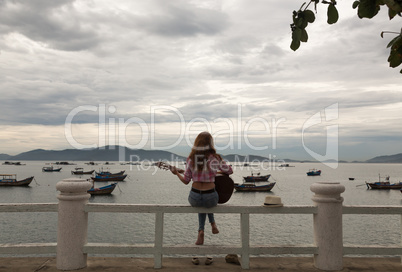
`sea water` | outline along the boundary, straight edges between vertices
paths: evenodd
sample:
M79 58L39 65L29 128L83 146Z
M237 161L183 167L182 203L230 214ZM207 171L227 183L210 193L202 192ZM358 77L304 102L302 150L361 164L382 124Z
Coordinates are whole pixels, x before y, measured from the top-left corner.
M229 202L222 205L263 205L266 195L279 195L285 205L313 205L310 184L321 181L338 182L346 187L343 195L345 205L402 205L402 195L399 190L368 190L365 183L378 181L379 176L390 175L391 183L402 181L402 167L398 164L341 163L335 170L320 163L291 163L291 167L284 168L269 164L246 166L233 164L234 173L232 177L235 183L243 183L243 177L252 174L271 174L269 181L277 183L271 192L235 192ZM83 162L70 162L76 165L62 165L62 172L42 172L42 168L53 162L37 161L24 161L22 166L8 165L0 165L0 174L17 174L18 180L34 175L35 179L28 187L0 187L0 203L57 203L56 183L66 178L81 178L70 174L75 167L83 167L85 171L102 169L114 172L125 170L128 175L125 181L120 182L111 195L103 196L91 196L89 203L156 204L188 204L187 196L191 185L184 185L171 172L159 169L146 162L139 165L122 165L117 162L107 164L100 162L96 165L88 165ZM155 214L106 213L89 213L88 242L105 243L154 243ZM284 214L252 215L250 217L250 245L289 244L313 244L313 215ZM57 213L0 213L0 243L30 243L57 242ZM400 235L401 216L397 215L344 215L343 222L344 244L377 245L399 245L401 240ZM193 244L197 236L198 221L197 214L165 214L164 237L164 244ZM209 225L206 226L205 244L240 245L240 214L216 214L215 217L220 233L212 236ZM313 168L322 170L321 176L307 176L306 172ZM105 186L107 182L95 182L96 187ZM86 179L89 175L80 177ZM176 165L184 168L183 164Z

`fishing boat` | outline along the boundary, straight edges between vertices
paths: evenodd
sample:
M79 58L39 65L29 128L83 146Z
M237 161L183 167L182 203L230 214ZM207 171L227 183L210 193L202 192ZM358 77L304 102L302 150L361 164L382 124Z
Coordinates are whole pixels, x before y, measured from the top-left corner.
M98 175L94 177L92 177L90 178L94 181L122 181L127 177L126 173L125 175L115 176L116 175L110 176L100 176Z
M112 193L115 188L117 184L118 183L111 183L113 184L109 184L109 185L97 188L92 188L89 190L87 192L92 195L107 195Z
M16 174L0 174L0 186L28 186L32 181L34 177L33 176L22 180L19 180L18 182Z
M307 176L319 176L321 174L321 170L314 169L311 169L307 172Z
M86 171L84 171L83 168L75 168L75 171L71 171L72 174L75 175L88 175L86 174L90 175L94 173L93 172L96 170Z
M59 167L61 168L55 168L52 166L48 167L43 167L42 170L44 172L61 172L59 171L63 168Z
M125 170L115 173L112 173L108 171L95 172L96 176L122 176L125 172Z
M253 175L249 176L243 177L245 182L261 182L268 181L268 179L269 179L271 175L270 174L261 176L259 172L257 175L251 174Z
M266 192L271 191L274 186L276 183L277 182L274 182L264 185L246 184L248 183L239 184L235 184L235 189L236 191L245 192Z
M390 183L390 176L386 176L385 179L385 181L381 181L381 178L379 174L379 181L377 182L371 183L365 182L367 186L368 189L402 189L402 182L396 183Z

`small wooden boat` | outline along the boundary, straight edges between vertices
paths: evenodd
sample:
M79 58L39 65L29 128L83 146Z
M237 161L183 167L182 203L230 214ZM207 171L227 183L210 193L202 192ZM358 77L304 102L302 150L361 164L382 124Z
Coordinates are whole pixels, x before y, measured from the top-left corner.
M402 182L390 184L390 176L386 176L385 179L385 181L381 181L380 175L379 177L379 181L377 182L371 183L365 182L366 184L368 189L402 189Z
M101 176L97 175L96 177L92 177L90 178L94 181L123 181L127 176L128 175L112 176Z
M246 183L247 182L261 182L268 181L268 179L269 179L271 175L270 174L262 176L260 176L259 172L255 177L253 174L250 176L243 177Z
M108 171L95 172L96 176L122 176L125 172L125 170L115 173L112 173Z
M319 176L321 174L321 170L314 169L311 169L307 172L307 176Z
M83 168L75 168L75 171L71 171L72 174L75 175L91 175L95 170L88 171L84 171Z
M112 193L115 188L117 184L118 183L111 183L113 184L109 184L109 185L97 188L92 188L89 190L87 192L92 195L107 195Z
M34 177L33 176L22 180L17 181L16 174L1 174L0 177L0 186L28 186L32 181Z
M43 167L42 170L44 172L61 172L59 171L63 168L59 167L61 168L55 168L52 166L48 167Z
M278 166L281 167L294 167L296 166L292 166L289 164L282 164Z
M266 185L262 185L248 184L244 183L242 184L235 184L235 189L236 191L245 192L266 192L271 191L274 186L276 183L277 182L273 182Z

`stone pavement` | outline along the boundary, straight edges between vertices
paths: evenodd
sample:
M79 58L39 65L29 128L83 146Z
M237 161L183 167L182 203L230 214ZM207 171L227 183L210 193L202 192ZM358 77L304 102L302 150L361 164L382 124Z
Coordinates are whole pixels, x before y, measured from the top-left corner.
M153 269L153 258L123 258L101 257L88 257L87 267L76 271L80 272L93 271L114 271L118 272L135 271L150 271L173 272L201 271L216 272L223 272L228 270L232 272L241 271L283 271L298 272L321 271L313 266L313 257L258 257L250 258L250 270L242 270L240 266L234 264L226 263L224 258L214 258L214 262L208 266L204 264L205 258L200 257L200 265L193 265L190 258L171 258L167 257L163 258L163 267L160 269ZM55 257L17 257L13 258L0 258L0 272L57 272L56 261ZM353 258L345 257L343 263L344 267L342 271L378 271L385 272L402 271L401 258Z

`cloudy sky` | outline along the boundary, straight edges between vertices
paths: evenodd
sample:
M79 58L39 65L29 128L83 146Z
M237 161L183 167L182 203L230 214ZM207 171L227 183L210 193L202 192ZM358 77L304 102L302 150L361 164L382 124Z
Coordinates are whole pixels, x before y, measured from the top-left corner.
M0 153L15 154L39 148L57 150L69 148L86 148L115 144L125 145L132 148L163 149L186 155L196 134L207 129L214 135L219 152L223 154L252 154L282 158L307 159L318 157L326 159L363 160L379 155L402 153L402 94L400 69L389 69L387 59L389 52L386 46L394 35L379 36L382 30L400 31L401 19L396 18L389 22L385 9L373 20L359 20L351 6L352 1L339 1L340 20L336 25L327 26L324 6L318 10L316 22L308 26L309 42L295 52L290 49L291 35L290 27L292 11L299 8L304 1L236 0L149 0L145 1L67 0L1 0L0 8Z

